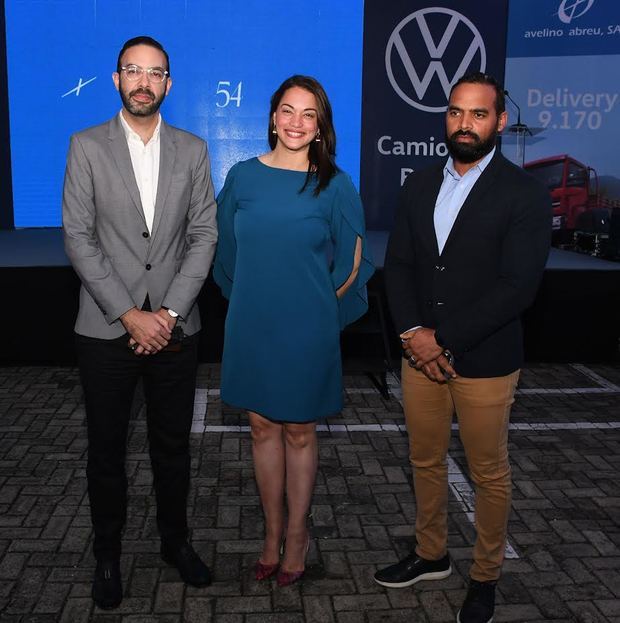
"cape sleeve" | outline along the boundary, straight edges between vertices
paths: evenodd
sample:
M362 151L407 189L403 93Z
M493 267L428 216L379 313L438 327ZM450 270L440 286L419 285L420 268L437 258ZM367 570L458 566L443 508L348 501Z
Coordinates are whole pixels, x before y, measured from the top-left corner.
M236 209L235 186L235 177L237 165L233 165L227 175L224 186L216 199L217 205L218 244L214 264L213 273L214 279L225 297L229 299L231 293L234 275L236 255L236 242L234 234L234 218Z
M366 283L375 271L365 233L364 212L360 197L348 175L340 174L339 184L332 207L330 228L333 246L333 258L331 270L331 276L334 289L338 289L350 277L353 267L354 256L357 239L361 237L362 247L362 255L358 274L353 282L342 296L338 299L340 323L341 329L359 318L368 310Z

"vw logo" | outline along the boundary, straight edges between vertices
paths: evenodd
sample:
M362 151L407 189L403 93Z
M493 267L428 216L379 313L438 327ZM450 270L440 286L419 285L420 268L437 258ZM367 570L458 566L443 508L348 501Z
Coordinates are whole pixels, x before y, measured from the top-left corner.
M446 111L451 86L467 71L486 71L486 52L484 42L478 30L470 20L456 11L442 7L431 7L416 11L403 19L394 29L388 41L385 54L385 66L390 83L398 95L409 105L420 110L437 113ZM440 88L433 80L436 75Z
M583 16L592 6L595 0L563 0L558 9L558 17L563 23L570 24L573 19ZM579 12L580 5L586 5L580 10Z

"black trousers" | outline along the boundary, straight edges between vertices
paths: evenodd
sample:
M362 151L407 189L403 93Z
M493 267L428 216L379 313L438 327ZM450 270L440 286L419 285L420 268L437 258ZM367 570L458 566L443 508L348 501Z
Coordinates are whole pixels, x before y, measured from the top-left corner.
M189 437L193 414L197 361L198 334L184 338L181 352L162 351L154 355L138 356L127 347L129 335L111 341L76 335L79 368L85 399L88 435L87 479L94 535L94 553L97 560L119 559L121 550L121 535L127 515L127 481L125 465L128 426L132 402L138 380L142 376L145 395L149 447L157 505L157 525L163 542L174 543L187 539L187 500L190 468Z

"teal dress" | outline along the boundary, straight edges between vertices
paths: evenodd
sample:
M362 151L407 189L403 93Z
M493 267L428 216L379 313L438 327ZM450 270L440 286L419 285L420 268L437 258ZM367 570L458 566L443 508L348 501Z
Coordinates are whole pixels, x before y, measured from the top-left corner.
M269 167L254 158L232 166L217 200L219 239L214 268L215 279L229 301L225 330L221 378L221 397L228 404L256 412L269 419L285 422L308 422L340 412L342 408L342 376L339 337L341 328L364 314L367 309L366 283L374 270L366 243L363 210L360 199L349 177L340 171L317 197L313 196L314 183L301 192L306 172ZM355 281L340 300L335 291L351 274L357 236L362 237L363 249L361 266Z

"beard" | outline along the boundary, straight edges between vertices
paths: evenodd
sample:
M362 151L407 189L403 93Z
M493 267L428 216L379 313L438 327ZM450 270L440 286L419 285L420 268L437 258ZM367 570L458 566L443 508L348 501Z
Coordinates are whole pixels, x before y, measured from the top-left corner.
M133 115L141 117L146 117L154 115L159 109L165 97L165 92L158 99L150 89L141 88L137 88L126 94L121 87L119 91L124 108ZM151 103L143 103L132 101L131 97L136 94L145 94L151 98Z
M479 135L472 132L458 130L450 136L446 136L446 144L450 154L455 161L467 164L473 163L485 157L495 146L498 132L494 131L484 140L480 139ZM473 141L469 143L457 142L458 136L466 136L471 137Z

